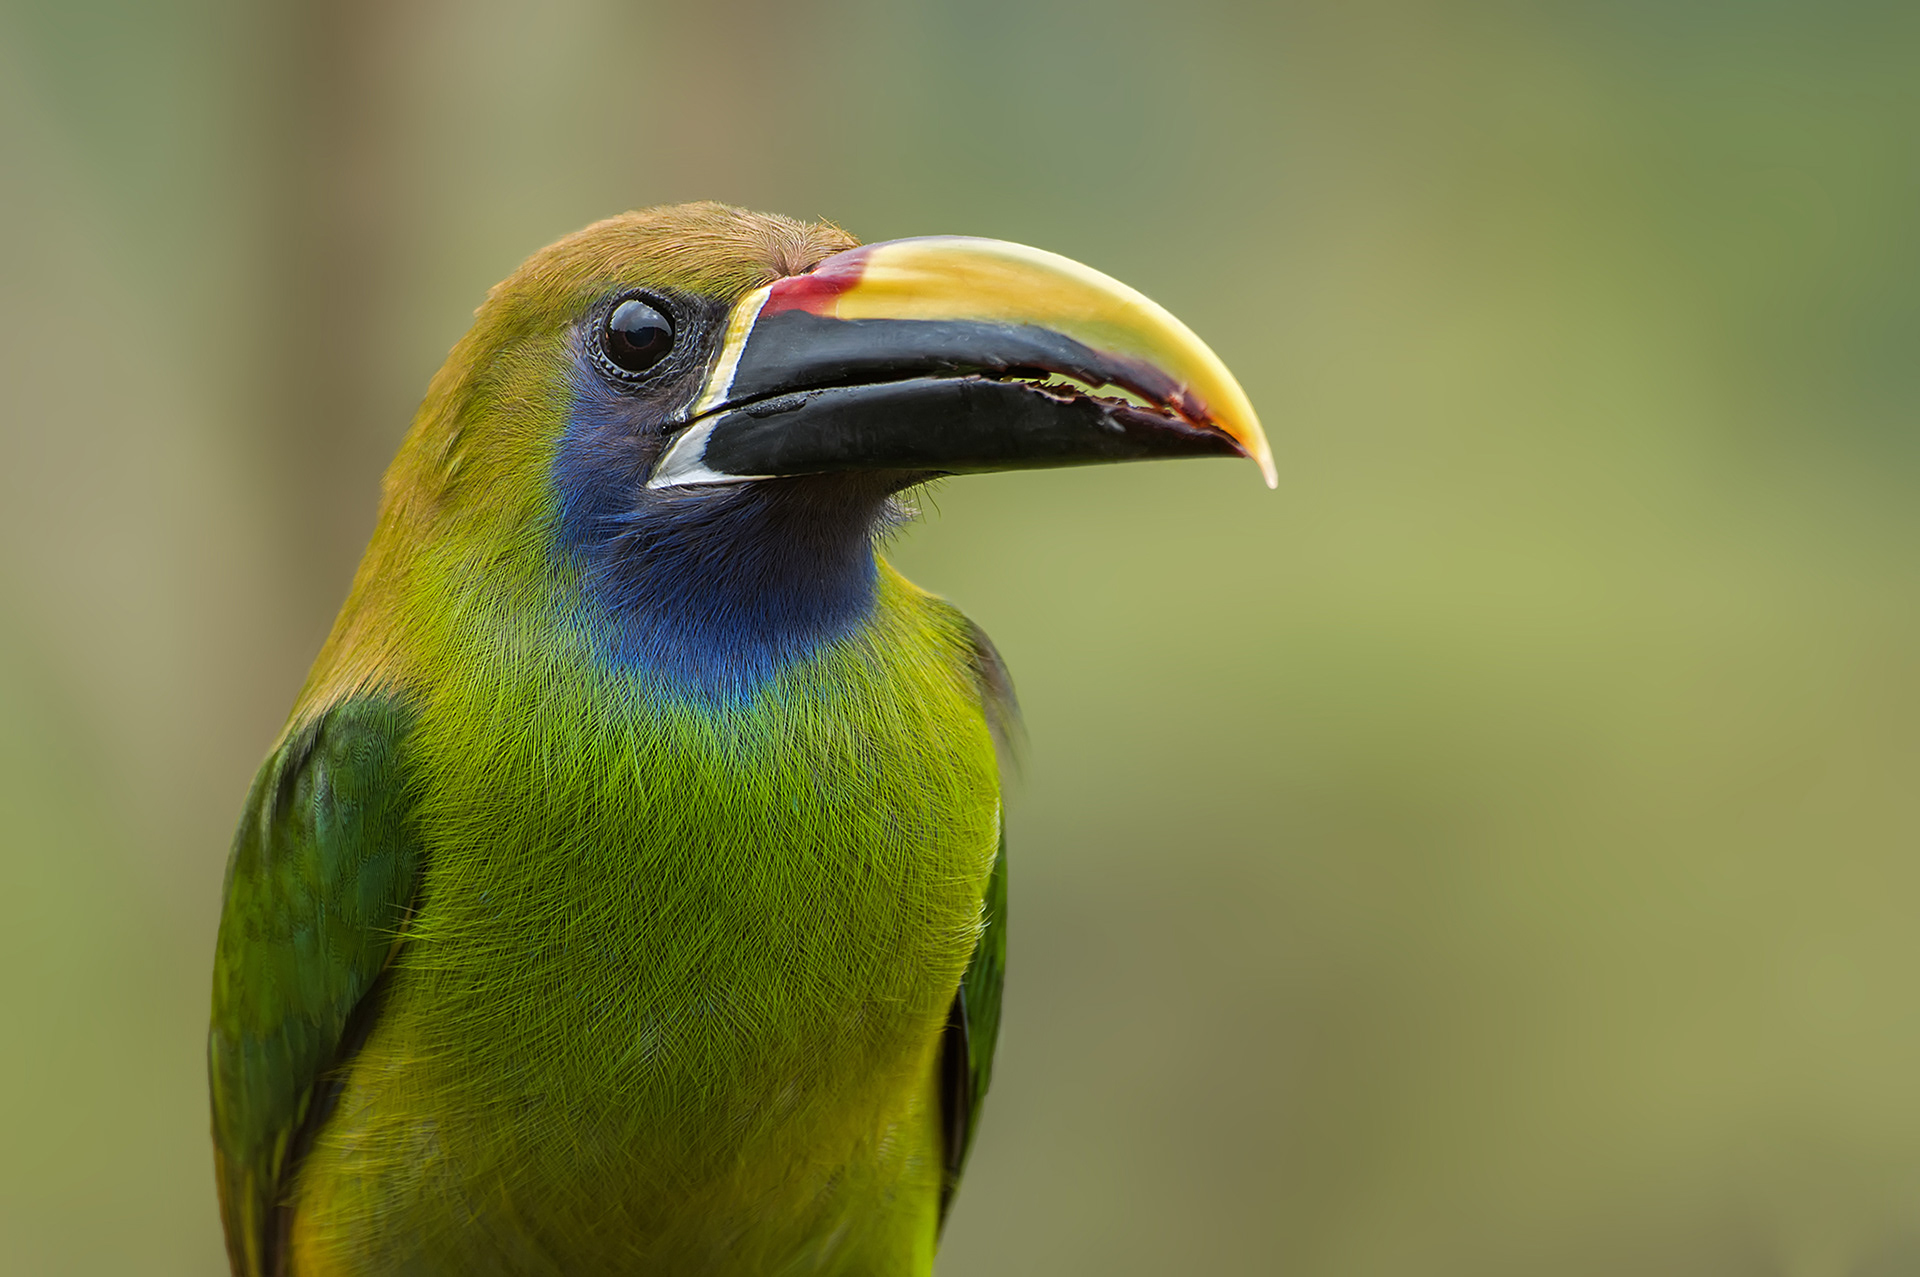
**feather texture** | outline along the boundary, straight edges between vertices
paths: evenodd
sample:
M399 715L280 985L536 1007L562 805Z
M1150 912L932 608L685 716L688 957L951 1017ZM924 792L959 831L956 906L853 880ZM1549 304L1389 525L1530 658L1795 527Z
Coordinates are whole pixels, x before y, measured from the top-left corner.
M247 1274L925 1273L979 1105L997 1011L1005 900L987 904L1001 850L996 742L1012 711L997 657L966 618L896 575L872 551L890 513L884 490L763 489L755 511L593 505L621 448L644 450L673 394L593 405L583 395L581 325L606 295L636 284L720 303L849 244L840 232L705 204L627 216L562 241L496 289L434 383L388 477L379 525L347 604L251 797L232 861L216 971L213 1080L222 1192L236 1272ZM940 1057L963 976L968 983L965 1085L943 1087ZM827 529L812 539L778 523L798 510Z

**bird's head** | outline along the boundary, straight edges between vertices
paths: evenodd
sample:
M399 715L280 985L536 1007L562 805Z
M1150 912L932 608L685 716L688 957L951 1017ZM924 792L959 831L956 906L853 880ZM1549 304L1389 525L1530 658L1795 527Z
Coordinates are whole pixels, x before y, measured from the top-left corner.
M723 652L733 683L846 628L872 598L873 538L898 490L936 475L1183 456L1235 455L1255 459L1271 486L1274 466L1251 404L1220 360L1173 316L1125 285L1062 257L1004 242L951 236L859 245L841 230L707 203L644 210L600 222L538 253L492 291L434 383L390 477L382 536L408 525L446 544L538 550L576 576L584 603L607 620L611 656L702 680Z

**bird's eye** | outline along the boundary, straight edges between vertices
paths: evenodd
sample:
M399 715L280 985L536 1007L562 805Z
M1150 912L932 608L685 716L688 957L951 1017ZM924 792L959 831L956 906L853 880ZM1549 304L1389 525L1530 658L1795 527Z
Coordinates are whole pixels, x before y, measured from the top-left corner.
M608 316L602 340L605 353L614 365L628 373L639 374L649 371L669 353L673 345L674 331L670 320L655 307L642 300L631 298L617 305Z

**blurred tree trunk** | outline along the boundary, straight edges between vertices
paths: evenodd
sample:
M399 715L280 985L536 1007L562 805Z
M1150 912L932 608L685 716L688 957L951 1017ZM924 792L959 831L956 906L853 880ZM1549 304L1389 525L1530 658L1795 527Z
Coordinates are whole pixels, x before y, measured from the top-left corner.
M373 526L379 479L414 406L392 376L385 343L402 213L400 80L405 42L395 36L419 7L405 0L295 0L274 12L274 29L260 47L275 55L255 72L262 102L258 191L260 269L253 272L254 314L244 329L256 382L253 433L264 453L259 471L275 490L274 507L289 599L300 612L292 628L317 646L342 598Z

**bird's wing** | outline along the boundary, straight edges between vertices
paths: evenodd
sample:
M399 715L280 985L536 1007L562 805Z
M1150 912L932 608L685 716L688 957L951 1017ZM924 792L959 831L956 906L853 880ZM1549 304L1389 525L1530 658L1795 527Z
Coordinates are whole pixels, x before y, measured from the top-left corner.
M998 852L984 901L985 928L952 1005L942 1045L940 1083L945 1150L945 1171L941 1203L942 1224L957 1190L990 1081L999 1026L1006 951L1007 883L1005 832L1003 820Z
M1006 954L1007 874L1005 819L1001 815L998 850L983 902L983 931L952 1005L942 1044L939 1079L945 1155L941 1218L943 1224L960 1181L990 1081L999 1027ZM1012 683L994 645L977 626L970 626L975 678L988 724L1003 762L1011 760L1020 722Z
M414 892L421 854L410 821L401 749L411 715L395 698L369 694L334 707L288 737L256 775L230 857L216 956L209 1051L215 1149L222 1213L236 1274L265 1277L272 1271L286 1194L304 1140L324 1114L335 1072L372 1020L370 992L397 945Z

